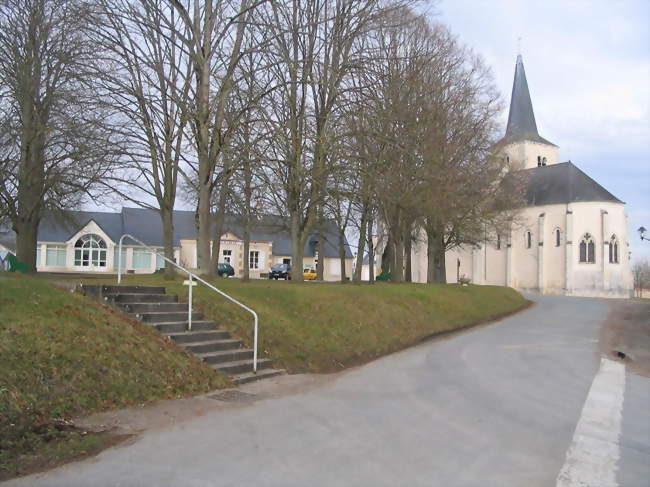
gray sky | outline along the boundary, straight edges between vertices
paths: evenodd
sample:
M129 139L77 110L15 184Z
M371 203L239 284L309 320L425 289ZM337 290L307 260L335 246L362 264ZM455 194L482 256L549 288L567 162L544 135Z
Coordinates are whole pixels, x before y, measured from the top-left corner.
M521 49L538 128L540 135L560 146L560 161L570 160L616 196L627 203L632 259L650 258L650 241L641 242L636 230L642 225L650 229L650 0L632 1L598 0L586 1L552 0L441 0L434 8L435 18L448 25L462 41L484 57L507 104L510 96L517 52L518 37L522 36ZM507 107L502 116L504 127L507 117Z

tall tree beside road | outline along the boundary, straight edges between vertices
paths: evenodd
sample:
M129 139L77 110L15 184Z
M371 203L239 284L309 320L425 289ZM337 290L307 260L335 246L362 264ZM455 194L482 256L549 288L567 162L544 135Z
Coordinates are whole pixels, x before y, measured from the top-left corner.
M3 176L0 181L0 214L8 216L16 233L17 258L26 263L30 271L35 271L38 224L44 211L54 211L78 207L96 184L112 167L112 154L119 146L116 140L112 140L107 125L112 118L99 102L101 95L90 67L98 56L97 48L88 35L90 3L80 0L5 0L0 3L0 167Z
M278 193L273 199L281 204L281 211L288 214L293 248L292 262L298 267L302 263L305 243L322 209L327 192L328 178L332 168L328 164L328 153L332 146L334 133L333 118L340 105L345 103L341 98L346 89L346 80L355 69L361 69L366 55L360 40L387 8L391 8L394 2L329 0L287 0L272 3L268 10L269 44L268 55L275 60L271 73L277 88L269 103L266 121L270 126L271 139L274 146L271 172L279 178ZM296 274L295 281L302 281L302 274Z
M237 123L226 124L229 99L233 88L235 72L243 52L242 47L245 33L254 11L264 0L229 0L225 1L205 0L172 0L172 4L178 13L187 34L180 37L191 59L193 80L190 92L194 103L189 117L197 163L191 165L194 169L197 198L196 216L197 222L197 248L198 266L201 272L213 274L217 271L211 264L211 253L210 242L213 236L211 230L213 193L220 184L223 192L227 190L225 183L230 174L218 174L218 167L223 148Z
M162 222L165 257L173 260L173 215L183 154L188 152L188 142L185 134L192 103L189 94L192 73L190 60L179 39L189 35L175 10L164 0L101 0L95 34L106 55L98 73L109 95L108 101L120 117L122 124L117 130L124 143L121 171L112 174L104 182L125 199L130 200L141 206L154 208L159 211ZM165 273L168 278L174 275L174 267L166 262Z

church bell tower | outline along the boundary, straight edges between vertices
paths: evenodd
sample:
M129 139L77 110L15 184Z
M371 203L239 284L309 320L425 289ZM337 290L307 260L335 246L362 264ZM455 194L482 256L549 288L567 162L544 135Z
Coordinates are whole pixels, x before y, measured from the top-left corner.
M538 132L524 67L522 56L518 54L516 63L506 134L499 144L503 153L507 158L510 165L513 169L527 169L546 166L559 162L559 147L540 136Z

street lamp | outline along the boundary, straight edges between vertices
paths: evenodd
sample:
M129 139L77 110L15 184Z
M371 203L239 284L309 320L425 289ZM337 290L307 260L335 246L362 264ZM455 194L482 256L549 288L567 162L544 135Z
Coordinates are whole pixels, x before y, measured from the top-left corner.
M645 240L646 240L650 241L650 238L645 237L646 229L646 228L642 226L638 228L638 232L642 241Z

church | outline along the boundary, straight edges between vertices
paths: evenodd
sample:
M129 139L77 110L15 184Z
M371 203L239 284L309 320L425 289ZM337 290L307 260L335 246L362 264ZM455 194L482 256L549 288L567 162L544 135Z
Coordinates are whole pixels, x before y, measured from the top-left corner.
M632 295L633 281L630 267L627 217L624 203L591 178L570 161L560 163L558 146L539 135L536 123L522 59L521 54L517 58L506 133L496 146L499 156L505 157L511 168L523 171L526 184L526 205L507 234L449 251L446 255L447 282L453 283L464 277L475 284L504 285L523 291L574 296L627 298ZM426 282L427 257L426 244L420 241L412 246L412 281Z

